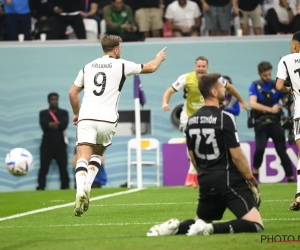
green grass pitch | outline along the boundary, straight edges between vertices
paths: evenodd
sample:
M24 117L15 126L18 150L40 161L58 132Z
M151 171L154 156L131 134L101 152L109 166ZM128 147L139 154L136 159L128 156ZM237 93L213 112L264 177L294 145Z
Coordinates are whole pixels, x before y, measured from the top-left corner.
M261 237L265 235L271 237L277 235L293 235L297 241L300 234L300 212L290 211L289 206L296 190L296 184L265 184L260 186L262 194L261 214L264 220L265 230L262 234L239 234L198 236L190 237L186 236L146 237L146 233L152 225L174 218L181 220L194 219L197 204L198 190L182 187L170 187L150 188L136 192L92 201L89 210L81 217L74 217L72 206L62 207L52 210L39 213L35 213L21 217L4 220L2 218L30 211L74 202L76 190L0 193L0 249L14 250L23 249L63 250L67 249L74 250L93 249L104 250L108 249L119 250L149 250L171 250L182 249L186 250L203 249L239 249L243 250L250 249L281 249L288 248L295 249L300 247L300 242L272 243L261 242ZM90 196L94 197L128 190L117 188L112 189L105 188L101 189L93 189ZM233 215L228 210L224 216L223 220L234 219Z

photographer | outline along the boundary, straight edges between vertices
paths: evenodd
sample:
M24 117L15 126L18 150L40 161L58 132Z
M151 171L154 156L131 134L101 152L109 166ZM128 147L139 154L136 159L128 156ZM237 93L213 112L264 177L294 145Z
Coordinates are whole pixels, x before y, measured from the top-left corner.
M279 104L279 100L285 98L284 94L276 90L275 83L271 78L272 72L272 65L268 62L261 62L258 66L258 72L261 79L252 83L249 89L250 100L250 104L252 108L251 117L254 121L254 124L256 148L254 155L254 165L253 174L258 180L259 169L262 163L265 149L269 138L272 139L277 153L281 160L282 165L289 182L294 182L293 172L291 162L286 152L285 137L285 133L280 123L282 112L281 106Z

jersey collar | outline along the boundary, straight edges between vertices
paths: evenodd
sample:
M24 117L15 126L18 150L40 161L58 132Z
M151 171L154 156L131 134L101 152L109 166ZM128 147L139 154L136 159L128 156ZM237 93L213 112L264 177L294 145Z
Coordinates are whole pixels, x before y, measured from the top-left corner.
M113 57L108 55L105 55L101 58L112 58L115 59Z

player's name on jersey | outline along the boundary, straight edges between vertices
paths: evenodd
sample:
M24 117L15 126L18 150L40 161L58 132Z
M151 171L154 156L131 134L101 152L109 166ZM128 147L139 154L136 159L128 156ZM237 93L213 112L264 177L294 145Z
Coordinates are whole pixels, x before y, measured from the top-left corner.
M112 68L112 63L107 64L103 64L93 63L91 67L94 68Z
M294 59L295 63L300 63L300 59Z
M200 116L202 117L196 116L189 119L189 125L194 124L216 124L217 120L217 117L215 117L211 115L212 116Z

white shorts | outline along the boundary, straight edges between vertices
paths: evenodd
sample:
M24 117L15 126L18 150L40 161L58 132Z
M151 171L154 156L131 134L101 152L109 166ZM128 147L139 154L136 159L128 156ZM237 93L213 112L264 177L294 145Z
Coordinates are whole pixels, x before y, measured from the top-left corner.
M115 130L117 123L111 123L98 121L90 120L82 120L78 122L77 127L77 138L76 145L81 144L88 144L108 146L112 144L112 141L111 143L113 137L116 132Z

